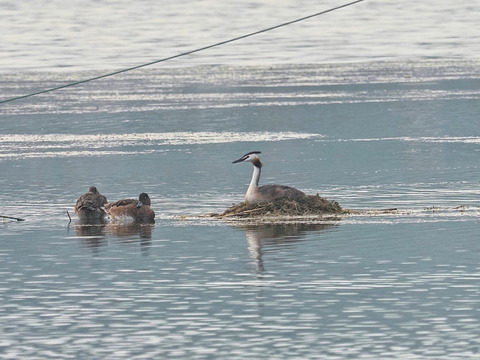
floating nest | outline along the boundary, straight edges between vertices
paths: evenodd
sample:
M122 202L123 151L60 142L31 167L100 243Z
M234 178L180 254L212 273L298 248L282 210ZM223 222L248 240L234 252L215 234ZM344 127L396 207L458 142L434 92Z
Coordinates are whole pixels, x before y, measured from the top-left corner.
M212 214L212 216L223 218L235 217L238 218L270 217L287 216L293 217L304 216L338 215L347 213L337 202L328 200L317 195L308 195L302 199L278 198L270 202L254 203L247 203L243 202L229 208L221 214Z

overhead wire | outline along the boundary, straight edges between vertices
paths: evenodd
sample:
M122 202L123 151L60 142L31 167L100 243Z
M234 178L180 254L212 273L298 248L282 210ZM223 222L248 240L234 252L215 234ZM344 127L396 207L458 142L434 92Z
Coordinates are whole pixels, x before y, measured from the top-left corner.
M131 67L89 78L73 82L63 85L38 91L24 95L14 97L8 99L0 100L0 104L27 98L46 93L51 92L89 82L112 76L131 71L149 66L174 59L182 57L234 42L257 35L294 24L300 22L332 12L337 10L351 6L367 0L356 0L351 2L296 19L273 26L249 33L236 37L198 48L160 59Z

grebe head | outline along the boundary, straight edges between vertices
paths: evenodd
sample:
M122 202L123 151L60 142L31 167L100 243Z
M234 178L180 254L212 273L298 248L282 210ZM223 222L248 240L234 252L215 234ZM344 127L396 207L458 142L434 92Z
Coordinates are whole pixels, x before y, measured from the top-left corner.
M88 192L95 194L99 192L98 191L96 187L94 186L90 186Z
M258 155L258 154L262 153L259 151L253 151L244 155L240 158L232 162L232 163L245 162L249 162L253 163L254 166L261 167L262 165L260 161L260 159Z
M142 206L143 205L151 205L151 201L148 195L149 194L143 193L142 192L139 196L139 200L136 207L138 208Z

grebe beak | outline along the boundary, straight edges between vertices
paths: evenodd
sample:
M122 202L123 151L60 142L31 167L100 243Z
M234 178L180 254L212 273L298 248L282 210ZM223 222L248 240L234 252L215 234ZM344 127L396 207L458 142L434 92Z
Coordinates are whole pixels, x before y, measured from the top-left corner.
M244 161L244 157L241 157L241 158L234 161L231 163L236 163Z

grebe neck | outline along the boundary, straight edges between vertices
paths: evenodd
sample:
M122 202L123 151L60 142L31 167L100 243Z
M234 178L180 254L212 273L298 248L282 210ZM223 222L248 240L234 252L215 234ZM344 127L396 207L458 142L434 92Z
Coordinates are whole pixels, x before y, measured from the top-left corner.
M250 188L258 187L261 171L261 166L256 166L258 165L254 164L254 168L251 181L249 187Z

